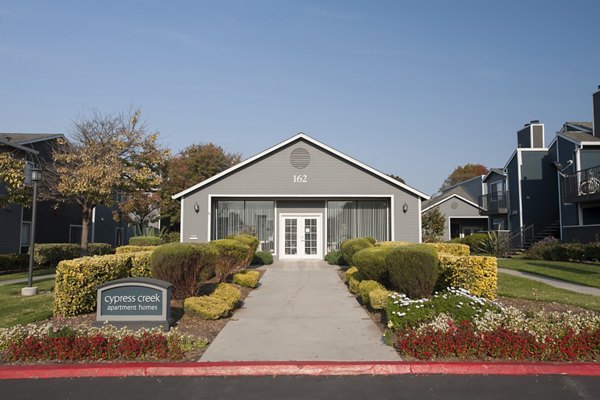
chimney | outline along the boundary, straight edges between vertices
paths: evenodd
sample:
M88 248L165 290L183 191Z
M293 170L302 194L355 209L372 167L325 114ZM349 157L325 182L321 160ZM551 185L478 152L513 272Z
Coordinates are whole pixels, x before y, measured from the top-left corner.
M530 122L525 124L523 128L517 132L518 148L544 148L544 125L538 120L531 120Z
M598 86L598 90L593 94L593 135L600 138L600 86Z

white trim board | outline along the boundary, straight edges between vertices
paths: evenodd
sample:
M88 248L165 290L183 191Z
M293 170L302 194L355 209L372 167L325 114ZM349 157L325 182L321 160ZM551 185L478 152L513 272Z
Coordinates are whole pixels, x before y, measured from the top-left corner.
M298 140L304 140L314 145L347 161L352 164L377 176L387 181L392 184L410 192L424 199L429 199L429 196L407 185L402 183L375 169L336 150L318 141L303 133L298 134L256 155L251 157L244 161L222 172L172 196L173 199L177 199L189 193L197 190L213 182L234 172L239 169L272 153Z
M475 207L478 209L482 210L482 208L477 204L457 194L453 194L453 195L447 197L429 206L422 210L422 212L425 212L434 207L438 206L438 205L443 203L450 199L454 198L458 198L466 203Z

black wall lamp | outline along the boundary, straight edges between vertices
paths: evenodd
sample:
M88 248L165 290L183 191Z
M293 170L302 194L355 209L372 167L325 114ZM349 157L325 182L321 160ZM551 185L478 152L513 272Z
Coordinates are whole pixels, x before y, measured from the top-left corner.
M406 214L408 210L408 205L405 201L402 207L402 210L404 214Z
M198 213L199 213L200 209L200 207L198 203L196 201L193 207L195 212Z

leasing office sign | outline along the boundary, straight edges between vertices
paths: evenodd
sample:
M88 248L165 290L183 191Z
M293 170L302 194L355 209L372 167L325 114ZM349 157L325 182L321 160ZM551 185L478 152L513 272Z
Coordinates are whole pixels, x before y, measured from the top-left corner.
M150 278L126 278L108 282L97 287L97 323L104 323L108 322L116 325L134 327L146 327L161 326L168 330L170 319L170 301L172 284L164 281Z

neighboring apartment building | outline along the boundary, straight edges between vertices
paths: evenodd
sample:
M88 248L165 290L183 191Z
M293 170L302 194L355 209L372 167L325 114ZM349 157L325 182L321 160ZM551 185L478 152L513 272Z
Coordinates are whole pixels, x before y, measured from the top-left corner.
M57 205L51 202L40 202L38 204L35 235L35 243L79 243L81 239L81 212L78 206L71 204L65 204ZM26 252L29 246L31 222L31 208L12 204L0 209L0 253L21 253ZM0 151L8 151L23 159L24 171L28 170L25 165L38 164L51 158L53 143L60 138L64 138L61 134L0 133ZM116 246L126 243L128 231L125 223L118 224L114 222L111 209L103 206L95 207L89 241L107 243ZM0 195L5 193L0 185Z
M566 122L557 134L555 154L556 166L559 171L559 180L561 185L560 202L561 238L567 242L577 241L581 242L600 241L600 88L593 96L593 122Z
M566 122L547 148L544 142L544 126L538 121L532 121L517 133L517 147L502 170L493 167L483 180L483 193L479 198L478 204L481 208L481 214L489 217L488 230L510 231L511 243L515 247L528 245L547 236L553 236L566 241L588 242L600 240L600 90L593 95L593 108L594 122Z
M424 213L437 207L445 217L445 224L443 236L443 240L450 240L458 237L459 238L478 232L488 230L488 217L480 215L481 208L477 203L479 197L482 193L483 180L483 176L478 176L464 182L445 189L438 195L428 200L424 200L422 204L422 212Z

